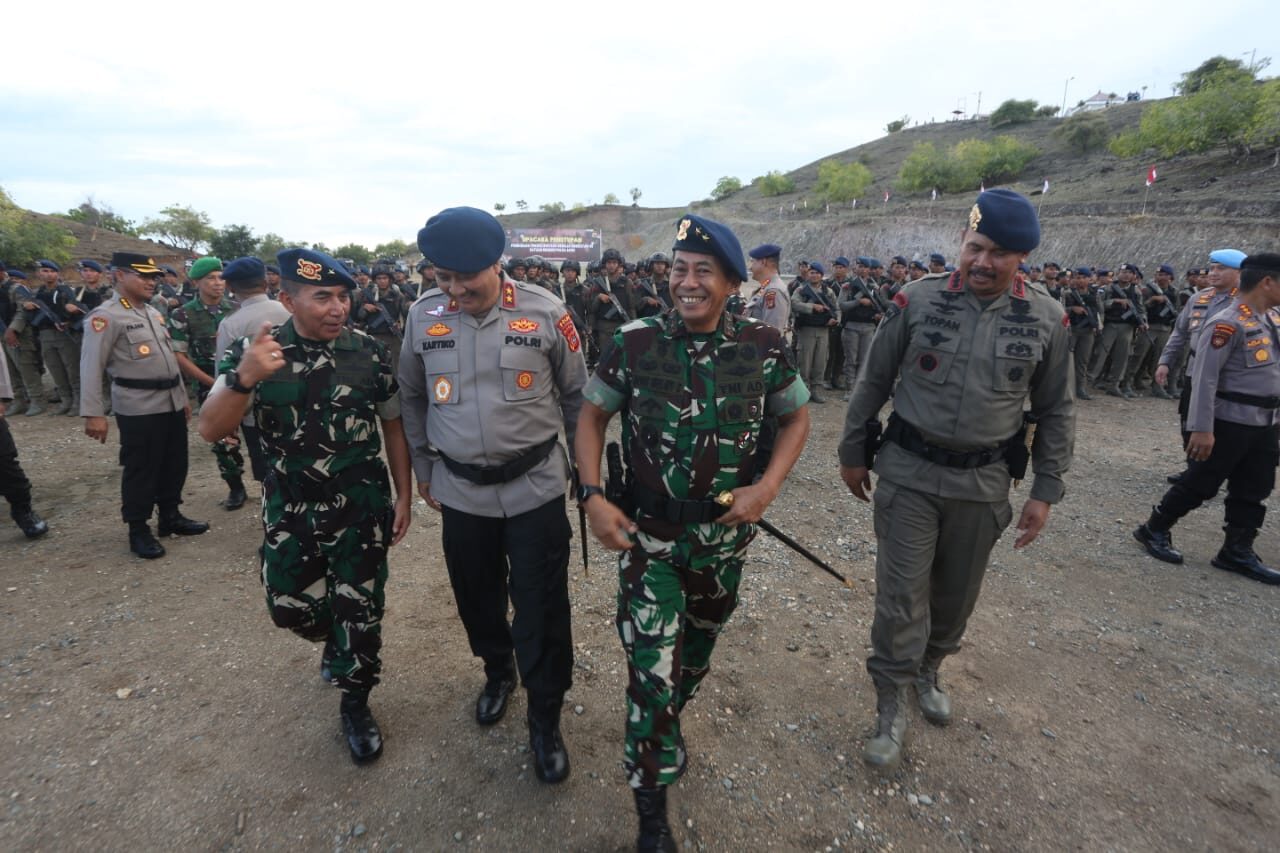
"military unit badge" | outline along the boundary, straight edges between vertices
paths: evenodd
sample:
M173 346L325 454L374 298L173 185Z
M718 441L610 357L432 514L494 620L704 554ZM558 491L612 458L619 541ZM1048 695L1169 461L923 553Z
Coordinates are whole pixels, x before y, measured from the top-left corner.
M529 371L522 371L517 374L515 382L518 388L522 390L526 390L533 386L534 380L534 374Z
M1228 323L1216 323L1212 331L1211 344L1214 348L1223 348L1234 334L1236 330L1235 326Z
M433 386L433 392L434 398L437 403L447 403L451 399L453 387L451 382L447 377L441 376L435 382Z
M99 333L103 332L109 323L105 317L98 316L91 319L90 324L93 331Z
M428 336L437 337L450 334L452 331L451 327L441 322L437 322L427 329L426 333Z
M524 334L535 332L539 329L539 323L526 317L522 317L517 320L508 321L508 329L511 331Z

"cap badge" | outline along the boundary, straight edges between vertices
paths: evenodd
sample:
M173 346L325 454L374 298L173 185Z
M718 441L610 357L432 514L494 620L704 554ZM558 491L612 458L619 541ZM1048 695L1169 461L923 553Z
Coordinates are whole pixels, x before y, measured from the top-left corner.
M297 274L303 278L309 280L318 281L322 279L321 271L323 267L321 263L298 259Z
M982 219L982 214L978 204L975 203L972 207L968 218L969 229L976 231Z
M676 237L677 241L682 241L686 239L689 227L692 224L690 220L686 218L680 222Z

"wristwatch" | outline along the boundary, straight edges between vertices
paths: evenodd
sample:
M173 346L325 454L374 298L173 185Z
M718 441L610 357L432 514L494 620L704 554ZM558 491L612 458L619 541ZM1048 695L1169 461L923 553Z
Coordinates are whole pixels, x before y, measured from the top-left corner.
M246 386L241 384L238 370L232 370L227 374L228 386L232 391L243 394L248 394L253 393L254 388L251 386Z
M577 499L580 504L584 504L591 496L597 495L604 496L605 492L600 486L592 485L579 485L577 493Z

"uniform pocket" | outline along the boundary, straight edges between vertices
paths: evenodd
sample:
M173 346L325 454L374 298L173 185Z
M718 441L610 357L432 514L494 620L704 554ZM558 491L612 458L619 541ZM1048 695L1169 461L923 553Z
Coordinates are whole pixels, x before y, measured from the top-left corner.
M933 328L927 331L918 330L913 337L905 361L904 372L934 384L942 384L946 382L960 344L959 332L944 332Z
M873 525L875 533L881 539L887 538L889 534L889 527L893 502L898 490L894 484L879 478L872 493L873 515Z
M136 360L144 360L154 355L157 345L152 335L145 329L136 329L125 332L130 351L130 357Z
M503 380L504 398L509 402L524 402L538 399L544 396L550 388L549 364L546 358L538 351L525 349L518 347L504 347L500 354L500 364Z
M1005 392L1024 392L1029 386L1030 377L1042 358L1043 344L1037 339L1011 338L996 338L993 380L993 390Z
M423 357L424 370L427 380L427 388L434 405L455 405L460 401L459 374L459 357L456 351L437 351L426 353Z

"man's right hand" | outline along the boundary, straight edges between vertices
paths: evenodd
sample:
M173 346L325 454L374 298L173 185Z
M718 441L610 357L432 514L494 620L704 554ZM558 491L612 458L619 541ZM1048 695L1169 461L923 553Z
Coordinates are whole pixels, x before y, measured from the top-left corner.
M1167 384L1169 369L1168 365L1159 365L1156 370L1154 376L1154 381L1159 385L1163 386Z
M283 365L283 354L281 344L271 336L272 325L268 322L264 322L259 331L242 357L238 370L241 384L251 387L272 374Z
M630 549L633 543L632 538L638 530L637 525L617 506L602 496L597 495L588 499L584 506L587 513L589 525L592 533L605 548L615 551L625 551Z
M852 467L841 465L840 470L841 477L853 495L864 502L869 502L872 486L869 474L869 469L865 467Z
M420 497L433 509L438 512L442 511L442 506L437 500L433 498L430 492L430 483L419 482L417 487Z
M5 344L16 349L20 346L19 339L16 331L12 328L7 328L4 334L4 340Z
M108 426L107 419L102 416L90 416L85 418L85 425L84 430L86 435L91 438L97 440L101 443L105 443L108 433Z

